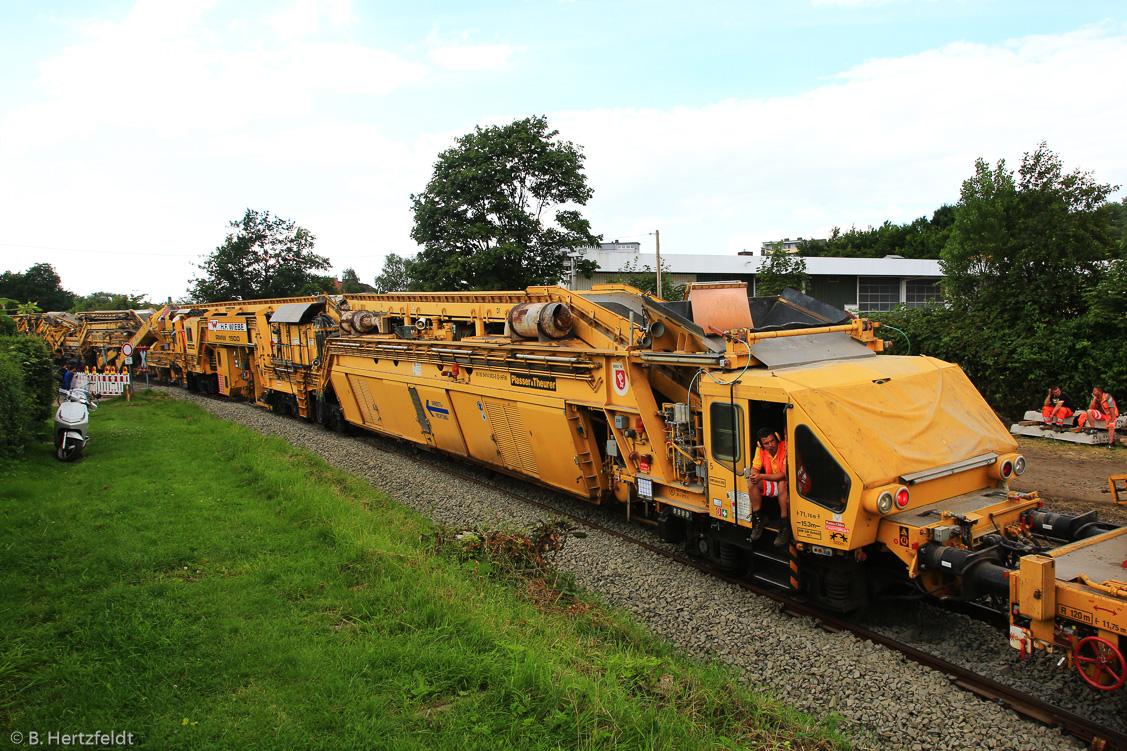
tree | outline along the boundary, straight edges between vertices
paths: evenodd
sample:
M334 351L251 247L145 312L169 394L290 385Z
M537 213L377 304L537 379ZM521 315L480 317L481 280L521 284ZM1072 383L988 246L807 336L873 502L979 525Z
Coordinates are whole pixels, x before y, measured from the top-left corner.
M269 212L257 212L248 208L243 218L229 223L233 230L200 267L204 273L203 278L194 278L189 293L196 302L206 302L287 297L308 294L311 289L326 292L334 290L325 288L324 278L317 279L313 272L330 268L329 260L312 252L315 238L308 230L297 226L293 221L270 216Z
M357 273L353 268L347 268L342 272L341 279L341 286L340 291L345 294L372 293L376 291L374 287L363 282L361 282Z
M32 266L25 273L19 273L7 271L0 275L0 297L14 299L24 303L35 303L41 310L54 311L70 310L76 295L62 288L61 280L54 268L48 263L39 263Z
M982 158L976 161L974 176L964 181L949 240L942 254L945 299L956 308L981 314L983 320L1006 324L1046 322L1082 315L1088 308L1084 293L1099 284L1105 272L1103 262L1115 255L1110 213L1101 210L1108 196L1119 187L1096 183L1091 174L1077 171L1064 175L1060 158L1042 142L1035 151L1024 155L1017 180L1001 159L993 170Z
M377 293L384 294L400 291L405 291L409 289L411 280L409 273L409 267L412 262L412 259L406 259L394 253L389 253L385 258L381 273L374 280L374 288Z
M657 284L657 275L654 269L647 264L639 265L638 259L632 258L616 273L607 276L607 283L625 284L656 296ZM678 301L684 299L685 285L674 286L672 274L664 260L661 264L662 298L667 301Z
M120 293L96 292L85 296L77 298L71 310L73 312L112 310L124 310L129 309L134 310L152 307L152 303L145 299L146 294L132 295Z
M558 283L564 276L567 256L574 248L597 245L602 238L591 233L588 221L568 205L585 205L593 194L582 171L584 157L580 148L570 142L557 140L558 131L550 130L546 116L525 118L504 126L476 127L474 132L458 138L456 146L440 154L431 179L423 193L411 196L414 214L413 239L424 247L409 267L413 289L430 291L455 290L521 289L530 285Z
M806 271L805 259L799 255L787 253L779 244L774 244L771 251L767 256L767 261L761 265L756 277L756 295L761 296L779 295L785 287L789 287L801 291L805 290L811 281Z

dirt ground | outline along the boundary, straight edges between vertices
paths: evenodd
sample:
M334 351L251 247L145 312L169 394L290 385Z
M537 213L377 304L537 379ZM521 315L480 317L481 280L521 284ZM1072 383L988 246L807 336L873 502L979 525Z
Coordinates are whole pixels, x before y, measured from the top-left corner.
M1127 448L1121 447L1110 451L1106 447L1078 445L1048 438L1017 437L1020 452L1027 458L1027 471L1011 483L1011 489L1025 492L1037 490L1048 506L1056 510L1076 513L1096 507L1101 519L1127 525L1127 505L1116 505L1108 485L1109 476L1127 474ZM1127 495L1120 481L1120 499L1127 504Z

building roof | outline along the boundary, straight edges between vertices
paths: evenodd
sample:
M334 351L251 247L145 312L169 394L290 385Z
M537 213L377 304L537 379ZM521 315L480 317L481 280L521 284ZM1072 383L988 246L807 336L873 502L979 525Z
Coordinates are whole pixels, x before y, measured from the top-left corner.
M846 275L881 277L944 277L938 259L910 259L895 257L871 258L805 257L806 272L811 275L823 276ZM740 255L668 254L662 253L662 265L671 273L696 274L725 274L740 275L757 274L761 266L768 263L769 257ZM636 265L647 265L656 268L655 254L649 253L635 254L597 251L587 253L586 258L595 261L603 272L619 271L628 261L635 261Z

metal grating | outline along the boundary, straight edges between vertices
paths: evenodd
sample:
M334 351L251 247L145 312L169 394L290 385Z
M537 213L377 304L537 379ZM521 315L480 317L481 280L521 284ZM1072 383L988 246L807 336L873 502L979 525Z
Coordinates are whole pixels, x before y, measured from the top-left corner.
M524 472L538 476L539 472L519 409L515 404L487 401L485 406L493 431L496 442L506 465L521 468Z
M358 406L362 414L365 424L374 425L381 423L380 415L365 378L348 373L347 377L357 401Z

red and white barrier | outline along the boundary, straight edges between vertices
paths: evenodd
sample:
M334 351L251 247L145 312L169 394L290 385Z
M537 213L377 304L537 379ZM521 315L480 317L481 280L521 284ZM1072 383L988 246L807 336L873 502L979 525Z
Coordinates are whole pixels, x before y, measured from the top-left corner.
M76 373L72 381L72 388L83 389L103 397L113 397L122 395L128 390L131 382L129 373L125 370L118 372L113 368L108 368L106 372L101 373L88 371Z

